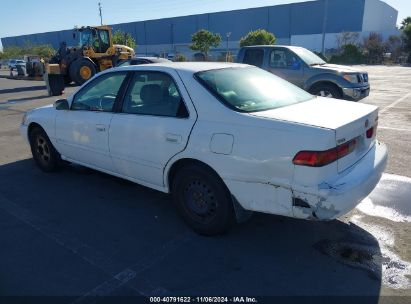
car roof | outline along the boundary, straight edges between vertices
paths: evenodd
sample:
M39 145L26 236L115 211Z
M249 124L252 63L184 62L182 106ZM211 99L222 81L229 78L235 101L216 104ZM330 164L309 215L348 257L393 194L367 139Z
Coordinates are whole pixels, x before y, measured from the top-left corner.
M143 70L149 68L150 70L154 70L157 68L164 68L187 72L196 73L202 71L217 69L229 68L240 67L248 67L249 65L235 63L215 62L173 62L169 62L155 63L148 64L136 65L114 68L117 70Z
M141 56L137 57L131 58L131 60L148 60L154 62L171 62L171 61L165 58L158 57L144 56Z
M293 49L298 48L304 48L299 46L283 45L254 45L252 46L245 46L242 48L272 48L277 47Z

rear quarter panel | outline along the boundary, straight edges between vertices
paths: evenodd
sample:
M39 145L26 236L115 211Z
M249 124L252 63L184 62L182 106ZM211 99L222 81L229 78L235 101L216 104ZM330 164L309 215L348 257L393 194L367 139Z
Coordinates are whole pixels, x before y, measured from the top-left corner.
M186 149L169 162L165 175L167 179L167 173L172 164L179 159L186 158L196 159L205 163L215 170L223 180L232 194L245 209L283 215L292 215L292 188L295 171L295 167L292 162L293 158L298 151L311 149L324 150L335 144L335 134L333 130L319 128L271 119L258 117L248 114L235 112L222 104L204 88L193 79L183 77L198 114L198 119L193 129ZM212 139L215 134L226 134L233 138L232 150L230 154L212 152L211 145ZM336 174L336 167L316 172L318 174L312 178L320 180L331 174Z

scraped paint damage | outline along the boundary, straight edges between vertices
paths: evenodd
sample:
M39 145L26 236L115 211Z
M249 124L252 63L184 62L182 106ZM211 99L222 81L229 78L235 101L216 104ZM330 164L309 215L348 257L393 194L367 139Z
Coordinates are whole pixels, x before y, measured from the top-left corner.
M315 195L299 192L293 191L293 212L294 216L299 218L313 220L330 220L336 218L341 211L342 210L337 210L333 204L329 202L323 197ZM300 200L306 203L304 206L301 202L297 202Z

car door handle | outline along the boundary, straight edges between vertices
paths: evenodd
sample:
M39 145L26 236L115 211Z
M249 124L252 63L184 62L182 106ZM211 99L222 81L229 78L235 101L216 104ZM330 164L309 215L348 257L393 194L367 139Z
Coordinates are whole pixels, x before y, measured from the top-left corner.
M104 132L106 131L106 127L105 125L97 124L96 126L96 130L100 132Z
M166 141L176 143L180 143L182 139L181 135L168 133L166 135Z

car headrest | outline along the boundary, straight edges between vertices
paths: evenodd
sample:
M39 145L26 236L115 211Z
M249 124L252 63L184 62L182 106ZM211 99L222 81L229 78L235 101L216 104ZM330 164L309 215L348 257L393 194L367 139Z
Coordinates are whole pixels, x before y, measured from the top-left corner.
M143 103L147 104L152 103L158 103L162 101L163 97L161 86L157 84L147 84L149 85L145 85L141 88L140 95L140 99L141 99Z

